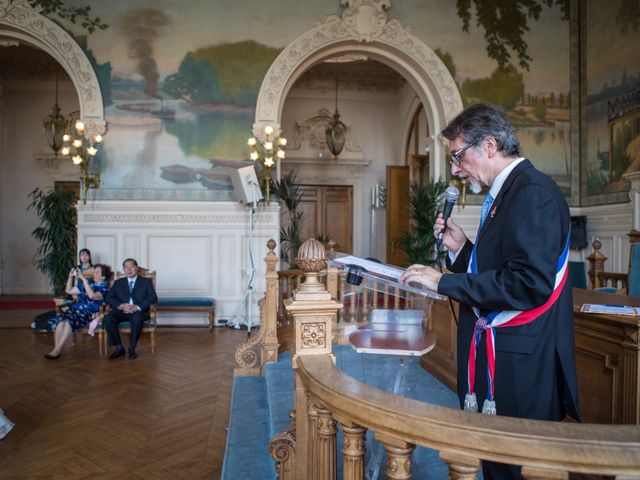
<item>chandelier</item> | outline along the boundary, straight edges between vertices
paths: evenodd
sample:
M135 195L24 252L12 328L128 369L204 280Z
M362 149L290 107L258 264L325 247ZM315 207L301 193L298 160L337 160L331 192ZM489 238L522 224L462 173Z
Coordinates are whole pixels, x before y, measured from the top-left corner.
M335 161L342 151L344 147L346 139L346 133L347 127L340 119L340 114L338 110L338 80L336 75L335 86L335 112L329 124L326 128L326 140L329 151L333 154Z
M52 149L56 158L63 144L63 137L65 129L67 125L67 119L60 113L61 111L58 104L58 76L56 72L56 82L55 99L52 111L48 116L43 119L43 133L48 146Z
M71 158L72 162L80 167L81 173L80 177L81 183L82 198L85 204L88 188L99 188L100 180L99 174L90 172L91 163L98 151L96 147L102 140L102 136L98 134L93 135L87 138L85 125L81 120L77 119L69 124L73 123L73 128L62 136L63 144L60 154Z
M260 161L263 166L262 182L265 193L265 202L270 203L271 170L276 161L284 160L285 156L284 148L287 143L286 138L280 136L274 130L273 126L267 125L264 129L264 133L257 138L253 136L248 139L247 143L251 148L250 159L255 162Z

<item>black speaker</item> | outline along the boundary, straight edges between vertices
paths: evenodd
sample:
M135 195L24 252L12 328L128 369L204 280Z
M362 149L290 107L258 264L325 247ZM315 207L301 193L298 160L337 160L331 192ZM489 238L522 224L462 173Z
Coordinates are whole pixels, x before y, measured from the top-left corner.
M586 228L587 220L587 216L571 216L571 223L570 248L577 250L585 248L588 246Z

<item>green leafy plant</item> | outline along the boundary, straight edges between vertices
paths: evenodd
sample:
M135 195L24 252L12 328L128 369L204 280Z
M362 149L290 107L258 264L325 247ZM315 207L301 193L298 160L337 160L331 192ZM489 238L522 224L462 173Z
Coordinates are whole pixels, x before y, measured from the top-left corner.
M32 202L27 209L35 211L40 221L39 226L32 231L32 235L39 244L38 248L33 257L33 264L48 277L55 296L60 296L64 294L66 281L69 270L73 264L75 257L76 227L76 219L75 206L77 199L74 192L55 188L45 192L38 187L29 194Z
M447 187L446 183L442 181L434 181L424 184L414 183L410 186L408 207L410 219L410 227L408 233L401 238L400 248L407 254L410 264L417 263L428 265L436 264L435 245L435 238L433 234L433 228L444 192Z
M290 171L279 180L272 180L271 190L284 204L287 210L287 217L280 229L280 236L281 258L289 263L291 267L295 267L295 259L299 248L302 242L301 237L301 231L303 219L303 212L298 210L299 205L302 198L302 193L297 184L297 178L294 171Z

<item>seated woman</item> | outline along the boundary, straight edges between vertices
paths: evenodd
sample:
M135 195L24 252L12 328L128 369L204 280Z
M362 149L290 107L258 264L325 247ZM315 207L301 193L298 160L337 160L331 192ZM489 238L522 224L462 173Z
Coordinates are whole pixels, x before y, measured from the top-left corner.
M63 348L70 338L71 334L84 327L91 322L95 313L97 313L106 296L109 289L109 281L112 272L108 265L98 264L93 267L93 275L94 283L90 284L88 278L84 276L83 272L75 267L70 271L66 286L66 293L76 296L76 301L66 310L49 321L51 328L55 333L53 350L43 356L47 359L52 360L58 359ZM77 286L71 286L75 276L79 279Z

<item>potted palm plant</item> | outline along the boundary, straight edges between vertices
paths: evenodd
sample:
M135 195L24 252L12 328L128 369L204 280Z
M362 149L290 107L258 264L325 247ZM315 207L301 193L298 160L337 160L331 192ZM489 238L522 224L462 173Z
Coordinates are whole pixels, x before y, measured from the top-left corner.
M433 232L433 228L447 185L444 181L433 181L423 184L414 182L410 187L409 194L409 202L408 206L410 219L410 228L406 235L402 236L400 248L407 254L410 264L418 263L425 265L432 265L436 263L437 257L435 246L436 242Z
M32 236L39 244L38 248L33 257L33 264L48 277L55 296L63 296L68 273L75 260L76 228L76 216L75 205L77 201L75 193L68 190L53 188L46 193L38 187L29 194L31 201L28 210L35 210L40 222L39 226L32 231Z
M286 207L286 212L287 218L282 223L280 231L281 253L281 258L294 268L298 249L302 243L301 236L300 238L303 219L303 212L298 210L299 205L302 198L302 193L297 184L297 178L294 171L290 171L279 180L273 180L271 189L282 201Z

